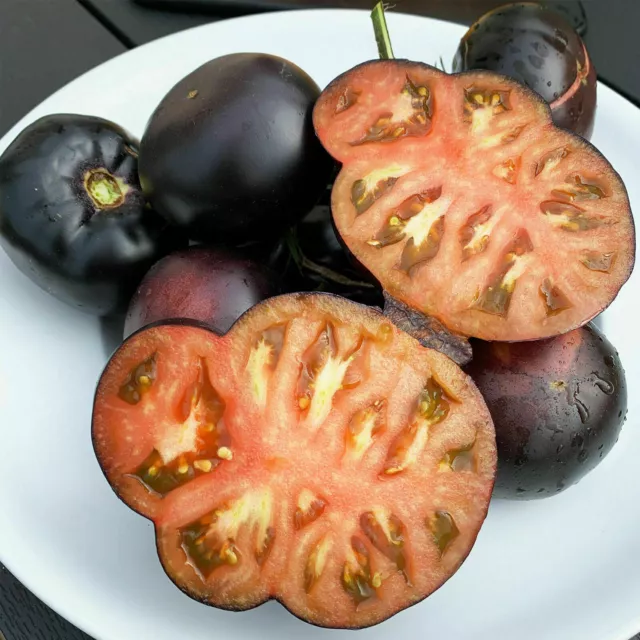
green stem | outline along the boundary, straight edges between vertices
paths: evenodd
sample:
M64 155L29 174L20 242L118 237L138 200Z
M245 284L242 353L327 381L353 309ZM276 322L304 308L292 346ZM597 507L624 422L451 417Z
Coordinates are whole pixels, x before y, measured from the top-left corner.
M371 17L373 24L374 32L380 59L387 60L394 59L394 56L384 10L384 2L381 0L375 6L371 13Z

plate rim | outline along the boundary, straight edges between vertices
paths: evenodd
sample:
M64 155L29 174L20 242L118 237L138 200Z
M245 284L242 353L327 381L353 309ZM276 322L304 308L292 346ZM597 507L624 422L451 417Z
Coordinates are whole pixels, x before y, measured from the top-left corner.
M283 15L301 14L308 15L318 14L338 16L348 14L368 16L370 12L364 9L336 8L312 8L304 9L281 10L233 17L188 28L163 36L118 54L91 68L61 86L30 109L11 126L0 139L0 154L8 146L28 123L33 121L33 115L47 102L76 83L82 82L86 76L93 75L108 66L141 50L149 51L155 47L162 48L169 41L185 34L195 34L217 29L223 25L276 20ZM79 630L97 640L111 640L92 620L91 616L81 620L71 605L65 605L65 596L61 595L54 604L55 597L50 597L49 593L35 585L34 573L22 571L12 563L11 554L3 554L0 547L0 561L18 582L56 614ZM395 10L386 17L391 24L397 17L418 19L433 28L440 24L459 27L465 29L465 25L441 19ZM640 633L640 607L635 619L619 627L619 631L613 631L611 636L601 640L635 640L635 635ZM640 106L604 81L598 79L598 92L604 91L627 103L636 110L640 110Z

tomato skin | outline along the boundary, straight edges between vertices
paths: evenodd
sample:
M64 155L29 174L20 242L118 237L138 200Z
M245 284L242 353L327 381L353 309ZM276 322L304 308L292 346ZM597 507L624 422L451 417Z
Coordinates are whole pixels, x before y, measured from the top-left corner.
M470 553L486 515L496 473L495 432L486 406L474 383L448 357L427 348L394 327L379 311L329 294L290 294L268 299L245 313L223 337L192 321L172 321L145 327L128 338L111 359L101 376L94 403L92 432L96 457L110 485L123 502L154 523L160 560L169 578L186 594L202 603L229 610L248 610L274 598L305 622L328 628L359 628L373 626L430 595L454 574Z
M138 142L120 127L101 118L70 114L52 114L41 118L24 129L0 157L0 243L16 266L42 289L81 311L100 316L123 312L133 291L149 267L163 255L186 245L187 241L183 234L169 229L167 223L148 207L139 184L137 156ZM103 175L122 194L114 203L103 206L92 197L88 189L88 175Z
M384 303L379 284L355 259L341 241L333 223L329 200L331 196L327 195L327 202L318 205L292 229L292 236L285 241L283 249L276 263L277 267L283 266L285 290L291 292L312 291L331 293L345 297L356 302L375 307L382 307Z
M573 486L594 469L608 454L617 441L627 414L627 387L624 370L617 352L610 342L592 323L567 334L547 340L529 343L489 343L473 340L474 359L465 369L472 377L485 397L495 423L499 456L498 472L494 494L498 498L525 500L550 497Z
M584 325L609 306L628 279L635 263L635 229L625 185L610 163L587 141L553 125L549 105L530 89L505 76L482 70L449 75L422 63L403 60L375 61L362 64L336 78L324 91L314 110L315 129L326 148L343 166L332 191L332 212L338 231L353 254L378 279L387 293L425 315L433 316L454 333L486 340L525 341L555 336ZM342 106L347 96L356 96L345 110Z
M224 243L274 237L310 210L321 195L333 170L333 163L314 135L310 114L320 89L309 75L292 62L276 56L254 53L238 53L222 56L207 62L182 79L168 92L152 115L141 140L140 157L140 179L145 193L159 213L188 233L191 239L203 242Z
M475 69L486 69L509 76L529 86L538 93L550 104L555 124L588 139L592 136L597 106L597 87L596 70L581 39L571 26L557 11L532 3L515 3L488 12L472 25L462 39L453 60L453 72Z
M130 302L124 329L125 338L145 325L173 318L188 318L205 323L221 334L226 332L242 313L260 301L280 292L279 280L274 272L248 258L242 252L201 245L170 254L154 265L145 276Z

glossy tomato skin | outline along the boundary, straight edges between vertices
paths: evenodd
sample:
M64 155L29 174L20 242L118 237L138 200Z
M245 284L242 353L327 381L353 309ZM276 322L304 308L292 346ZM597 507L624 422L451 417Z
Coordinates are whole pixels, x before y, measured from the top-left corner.
M355 258L341 240L333 222L329 203L320 203L309 212L292 231L277 260L284 268L286 289L290 291L317 291L336 294L369 306L382 307L384 302L380 285L377 281Z
M148 268L163 255L187 243L181 234L169 229L167 223L147 206L139 184L137 172L137 142L117 125L99 118L68 114L57 114L43 117L26 128L0 157L0 243L16 266L42 289L78 309L96 315L107 315L124 310L131 294Z
M587 139L592 136L597 103L597 87L596 70L580 37L562 15L555 11L535 3L514 3L493 10L482 16L468 31L462 39L453 60L453 72L477 69L486 69L509 76L528 86L542 96L551 106L554 122L561 127L572 131Z
M140 175L145 193L157 210L169 220L185 228L192 239L211 242L243 241L273 235L311 209L326 187L334 163L316 138L311 120L313 106L320 93L318 86L304 71L289 61L271 55L243 53L224 56L207 62L176 84L166 95L149 120L141 142Z
M498 473L494 493L499 498L522 499L542 498L554 495L575 484L598 465L616 443L627 412L627 389L624 372L618 353L607 339L592 323L568 334L548 340L529 343L493 343L473 341L474 360L466 369L483 394L494 420L499 454Z
M125 338L146 325L165 320L182 318L199 321L221 334L226 332L243 313L259 302L280 292L279 278L269 268L259 264L239 252L217 247L193 246L166 256L153 266L144 278L131 301L125 322L124 333Z

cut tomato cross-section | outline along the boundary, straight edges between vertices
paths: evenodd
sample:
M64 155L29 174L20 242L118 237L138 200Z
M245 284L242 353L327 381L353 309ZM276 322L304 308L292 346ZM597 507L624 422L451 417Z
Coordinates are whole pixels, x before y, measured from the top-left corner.
M315 128L326 149L343 165L332 192L332 210L337 229L353 254L375 275L389 294L424 314L435 317L454 333L486 339L517 341L553 336L583 325L609 305L632 271L635 254L634 225L624 184L605 158L585 140L553 126L548 105L538 96L512 80L485 71L450 75L424 64L397 60L367 62L340 76L325 89L314 109Z
M298 294L273 298L251 309L222 337L193 324L162 324L139 331L117 350L101 377L94 406L93 435L96 454L106 477L123 501L155 523L160 558L170 578L190 596L217 607L244 610L275 598L302 619L321 626L354 628L373 625L428 596L454 574L470 551L487 513L496 467L495 433L488 410L472 381L447 356L423 347L375 310L327 294Z

